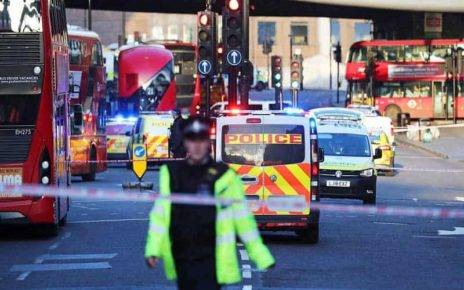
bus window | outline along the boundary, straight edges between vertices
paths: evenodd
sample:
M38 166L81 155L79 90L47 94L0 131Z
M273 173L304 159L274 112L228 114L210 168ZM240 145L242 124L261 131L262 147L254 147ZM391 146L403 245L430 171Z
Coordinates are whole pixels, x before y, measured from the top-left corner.
M367 98L367 83L365 82L353 82L351 86L351 94L352 102L357 103L363 103Z
M429 52L427 46L405 46L404 50L405 52L405 61L409 62L410 61L424 62L428 60L429 58Z
M400 83L381 83L378 85L377 92L378 90L378 95L383 98L397 98L404 97L404 94Z
M430 61L437 61L444 62L446 58L448 49L451 47L449 46L432 46L431 48L431 52Z
M92 50L92 59L91 61L92 65L97 66L103 66L103 57L102 48L100 43L97 43L93 45Z
M367 48L365 47L361 47L359 48L353 48L350 54L350 62L367 62Z
M15 32L19 33L38 32L42 32L42 27L40 5L40 0L33 1L28 1L28 3L21 1L0 1L0 8L3 12L0 16L0 30L3 32ZM23 17L23 15L27 15L29 17Z
M83 47L81 42L76 40L71 40L69 41L70 55L70 64L73 65L81 65L83 60L83 55L84 55L83 51Z
M382 46L384 47L379 47L378 52L376 55L376 59L380 61L397 62L403 61L404 59L404 47L400 46Z
M408 82L404 84L404 89L405 97L411 98L424 97L430 97L431 95L431 84L428 82Z

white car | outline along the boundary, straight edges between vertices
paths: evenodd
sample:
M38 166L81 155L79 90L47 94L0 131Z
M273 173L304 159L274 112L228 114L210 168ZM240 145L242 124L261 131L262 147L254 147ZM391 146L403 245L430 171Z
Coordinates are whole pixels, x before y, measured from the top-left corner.
M390 117L382 116L378 110L374 107L365 105L349 105L348 108L362 113L364 116L362 122L366 128L369 134L372 134L380 132L384 132L387 136L390 144L393 144L395 140L394 129L392 121Z

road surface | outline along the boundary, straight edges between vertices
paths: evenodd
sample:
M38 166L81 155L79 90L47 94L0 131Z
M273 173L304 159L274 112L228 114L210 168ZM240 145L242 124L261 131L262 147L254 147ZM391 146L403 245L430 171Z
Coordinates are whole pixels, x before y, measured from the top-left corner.
M464 235L458 233L464 225L464 220L448 220L421 218L390 217L330 212L322 212L321 223L321 239L318 245L308 245L301 242L293 234L279 233L264 233L265 240L278 261L276 267L266 272L257 272L241 247L239 253L243 269L244 282L229 289L287 289L291 290L308 289L461 289L464 284ZM0 235L0 289L44 289L63 290L80 289L84 290L105 289L174 289L173 284L164 278L161 268L150 270L145 267L143 255L148 213L152 205L146 203L73 200L68 223L57 238L36 237L29 228L13 231L4 228ZM444 208L464 208L464 174L430 173L411 171L400 171L395 177L380 177L378 188L378 201L380 205L429 206ZM414 149L399 146L397 162L399 167L422 169L464 169L464 164L427 155ZM124 168L111 168L108 172L99 175L97 181L92 183L75 182L73 186L80 188L102 188L119 190L123 181L133 179L132 174ZM360 204L359 201L329 200L341 204ZM146 178L156 181L157 172L152 170Z

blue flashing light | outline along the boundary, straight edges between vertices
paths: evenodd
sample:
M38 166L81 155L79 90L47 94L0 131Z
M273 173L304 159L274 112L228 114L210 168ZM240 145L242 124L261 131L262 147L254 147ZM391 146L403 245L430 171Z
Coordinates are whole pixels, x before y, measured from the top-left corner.
M116 115L114 119L116 123L120 123L119 124L127 122L134 123L137 121L137 117L132 116L130 117L125 117L122 115Z
M117 123L121 123L124 122L124 117L121 115L117 115L115 118L115 119Z
M316 129L317 123L316 125L316 120L312 118L310 120L310 134L315 134L317 133Z

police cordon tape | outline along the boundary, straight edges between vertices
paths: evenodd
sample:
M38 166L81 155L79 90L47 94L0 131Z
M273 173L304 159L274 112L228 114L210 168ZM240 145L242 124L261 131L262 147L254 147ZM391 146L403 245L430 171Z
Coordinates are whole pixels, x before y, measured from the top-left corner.
M418 168L396 167L389 168L385 168L385 170L407 171L412 172L421 172L442 173L450 173L457 174L464 173L464 169L430 169ZM122 164L131 163L134 161L130 159L125 160L124 159L120 160L109 160L89 161L91 160L85 161L69 161L66 163L82 165L83 164L106 163L109 164ZM166 162L181 161L186 159L184 158L156 158L154 159L147 159L147 162L159 162L161 163ZM421 159L433 158L434 159L442 159L438 157L428 157L414 156L414 158Z
M131 163L135 160L129 159L115 159L111 160L110 159L106 160L75 160L67 161L67 163L74 164L92 164L99 163L114 164L118 164ZM184 158L150 158L146 160L148 161L147 162L164 162L181 161L186 159Z
M8 195L13 197L28 196L53 197L68 197L95 200L99 199L117 201L152 202L161 199L166 199L178 204L205 205L219 205L228 206L237 203L242 203L242 200L214 198L207 195L197 195L173 193L168 197L164 197L153 191L142 192L138 191L113 191L98 189L85 189L63 188L35 185L10 185L0 184L0 196ZM360 214L390 216L398 216L428 218L457 219L464 219L464 209L452 208L426 207L416 207L381 205L374 206L338 204L328 203L312 202L310 206L312 210L317 209L326 212L334 212L350 214ZM274 209L278 208L284 211L298 211L307 207L307 201L301 196L279 196L279 198L262 201L251 200L246 202L251 202L250 206L267 206Z

